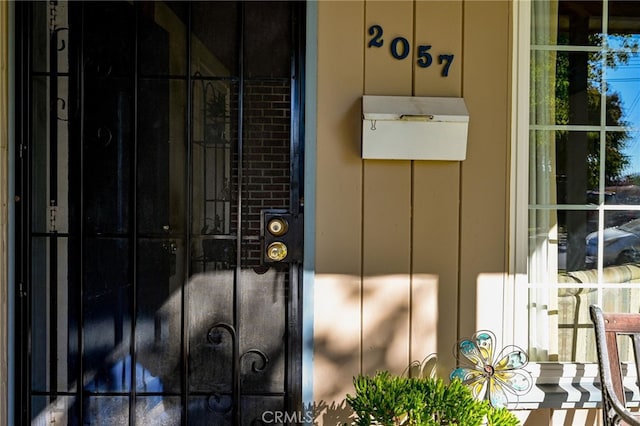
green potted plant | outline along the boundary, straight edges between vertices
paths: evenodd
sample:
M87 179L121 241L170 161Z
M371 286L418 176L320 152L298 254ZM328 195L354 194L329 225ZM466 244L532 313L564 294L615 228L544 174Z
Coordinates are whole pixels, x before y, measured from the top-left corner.
M359 426L377 425L386 426L427 426L448 425L471 426L481 425L498 426L514 426L519 424L518 419L505 408L495 408L486 400L479 400L474 397L470 389L457 378L446 384L441 378L427 377L413 377L395 376L386 371L381 371L372 376L361 375L354 378L355 395L348 394L346 400L356 414L355 424Z

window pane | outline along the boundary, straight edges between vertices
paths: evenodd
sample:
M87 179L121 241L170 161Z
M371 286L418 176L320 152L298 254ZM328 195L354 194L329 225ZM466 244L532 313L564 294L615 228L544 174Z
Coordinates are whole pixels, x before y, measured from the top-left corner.
M556 210L544 210L531 210L529 217L529 245L530 261L529 280L534 283L544 283L555 282L558 259L558 238L557 215Z
M556 154L558 185L558 204L583 204L592 203L597 200L600 177L600 136L598 132L562 131L556 131Z
M558 345L559 361L593 362L596 360L595 347L595 340L593 330L593 326L589 316L588 308L590 304L597 303L597 291L593 289L576 288L578 289L563 289L558 292Z
M157 396L151 396L149 397L138 397L136 400L136 424L141 425L148 425L177 426L181 425L182 410L181 409L181 402L179 397Z
M126 233L130 227L129 215L131 175L128 166L131 160L132 148L132 136L133 125L132 121L133 81L126 79L112 79L107 83L97 76L86 78L85 87L86 109L95 112L85 118L85 137L83 138L84 192L85 207L84 211L86 231L96 233Z
M131 382L130 354L131 318L131 278L129 258L129 241L124 238L97 238L95 239L86 239L84 243L85 255L83 261L83 304L82 331L84 355L84 382L89 391L98 392L129 391Z
M185 139L186 85L182 80L140 80L139 85L138 105L137 172L137 216L139 231L143 233L160 234L175 234L184 230L186 195L184 189L184 182L186 178L186 146Z
M75 409L77 409L76 400L76 396L66 396L58 395L52 403L50 396L35 396L31 397L32 425L71 425L80 424L77 419Z
M541 51L535 50L531 52L531 62L533 65L531 68L531 101L532 107L530 113L530 123L545 126L556 124L555 109L556 97L554 75L555 75L556 51Z
M598 248L602 245L603 266L620 265L628 263L635 263L640 262L640 219L640 210L631 211L621 210L606 211L604 215L604 221L608 224L601 234L599 231L592 232L586 237L587 252L587 256L586 260L591 267L596 267L596 263L599 255Z
M149 2L140 8L139 27L139 70L142 75L170 75L177 76L186 74L187 53L186 48L186 20L180 19L185 15L188 4L184 3L174 3L170 5L163 2Z
M233 365L234 331L230 329L228 325L233 323L234 289L234 270L219 270L195 274L190 278L188 295L189 347L189 357L190 373L189 382L192 392L211 392L232 393L231 383L233 375Z
M602 1L588 0L578 1L562 0L558 2L558 44L563 45L586 46L599 46L602 42L602 19L603 5Z
M101 425L105 425L124 426L129 424L129 398L125 396L99 396L86 398L84 410L86 417L90 420L92 424ZM85 420L87 423L89 420Z
M640 108L638 104L640 97L640 53L638 53L638 45L640 41L640 36L613 41L612 48L619 49L626 45L632 45L631 49L617 50L607 55L607 62L605 70L605 76L607 84L607 126L629 126L637 128L640 126Z
M605 172L607 196L604 201L606 204L617 205L640 205L640 132L623 131L619 132L606 132L607 143Z
M592 266L585 264L586 252L585 238L590 230L595 229L597 225L597 216L598 212L594 210L562 210L558 212L559 245L560 255L559 269L569 271L583 270Z
M601 55L582 51L562 51L557 53L555 85L556 91L555 109L556 125L598 125L601 121L600 113L601 81Z
M208 397L196 396L190 396L188 403L188 408L189 424L195 426L207 426L211 425L228 426L233 426L233 418L231 410L232 405L231 396L227 393L220 392Z
M244 2L245 12L245 67L247 78L282 77L289 78L291 70L290 64L292 44L291 22L291 2L282 2L271 1L267 2ZM262 31L253 31L258 27ZM270 17L265 20L265 16Z
M234 100L238 98L240 88L237 84L218 80L203 79L195 80L193 86L192 154L193 158L192 165L192 227L191 232L195 235L226 235L237 234L237 223L232 223L233 211L236 207L237 159L238 136L237 131L238 103Z
M600 158L600 137L598 132L588 132L556 130L531 132L530 145L530 173L532 180L530 187L530 204L586 204L599 202Z
M611 38L625 37L630 35L635 36L640 35L640 23L637 0L616 0L608 2L608 23L609 43L611 43Z
M179 392L182 381L181 367L182 341L182 285L184 274L184 256L186 255L183 242L177 239L157 238L138 240L137 278L136 347L136 369L144 373L137 378L137 390L144 392Z
M636 313L640 311L640 289L630 288L622 289L606 288L603 290L602 307L603 311L618 312L634 312ZM628 338L626 339L619 337L620 349L620 355L621 361L634 362L632 345Z
M599 302L605 311L638 311L632 304L634 291L619 288L621 284L636 282L640 275L640 232L640 186L640 80L637 68L640 63L640 2L562 1L557 3L540 0L534 2L532 9L529 166L529 282L532 286L530 316L531 321L530 354L534 360L593 362L595 358L592 327L588 312L588 305ZM606 288L607 284L617 284L615 292ZM559 291L549 287L556 284L562 287Z
M238 76L238 64L239 40L238 33L240 12L238 3L221 1L205 1L192 3L192 32L191 36L192 72L197 76Z

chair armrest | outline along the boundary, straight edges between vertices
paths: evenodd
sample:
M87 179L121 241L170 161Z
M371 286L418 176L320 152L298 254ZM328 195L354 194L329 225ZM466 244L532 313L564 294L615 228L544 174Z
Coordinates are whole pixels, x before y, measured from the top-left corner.
M613 420L613 424L618 424L615 419L617 418L621 420L630 426L640 426L640 417L634 415L629 412L629 410L624 407L619 407L612 401L612 408L615 413L615 415L612 420Z

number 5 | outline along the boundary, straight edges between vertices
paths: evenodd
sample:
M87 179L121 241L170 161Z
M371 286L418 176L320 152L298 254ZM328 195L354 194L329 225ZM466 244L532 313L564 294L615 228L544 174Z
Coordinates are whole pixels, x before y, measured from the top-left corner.
M420 45L419 47L418 45L417 57L418 55L417 63L419 67L425 68L430 66L432 62L432 58L431 54L428 53L428 50L430 50L432 46L430 45Z

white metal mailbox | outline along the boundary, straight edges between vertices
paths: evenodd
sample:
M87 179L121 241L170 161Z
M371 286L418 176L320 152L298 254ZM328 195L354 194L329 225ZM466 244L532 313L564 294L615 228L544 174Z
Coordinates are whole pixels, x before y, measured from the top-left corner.
M362 129L362 158L369 159L423 160L439 160L460 161L466 159L466 151L469 116L463 98L441 97L363 96L362 103L363 120Z

